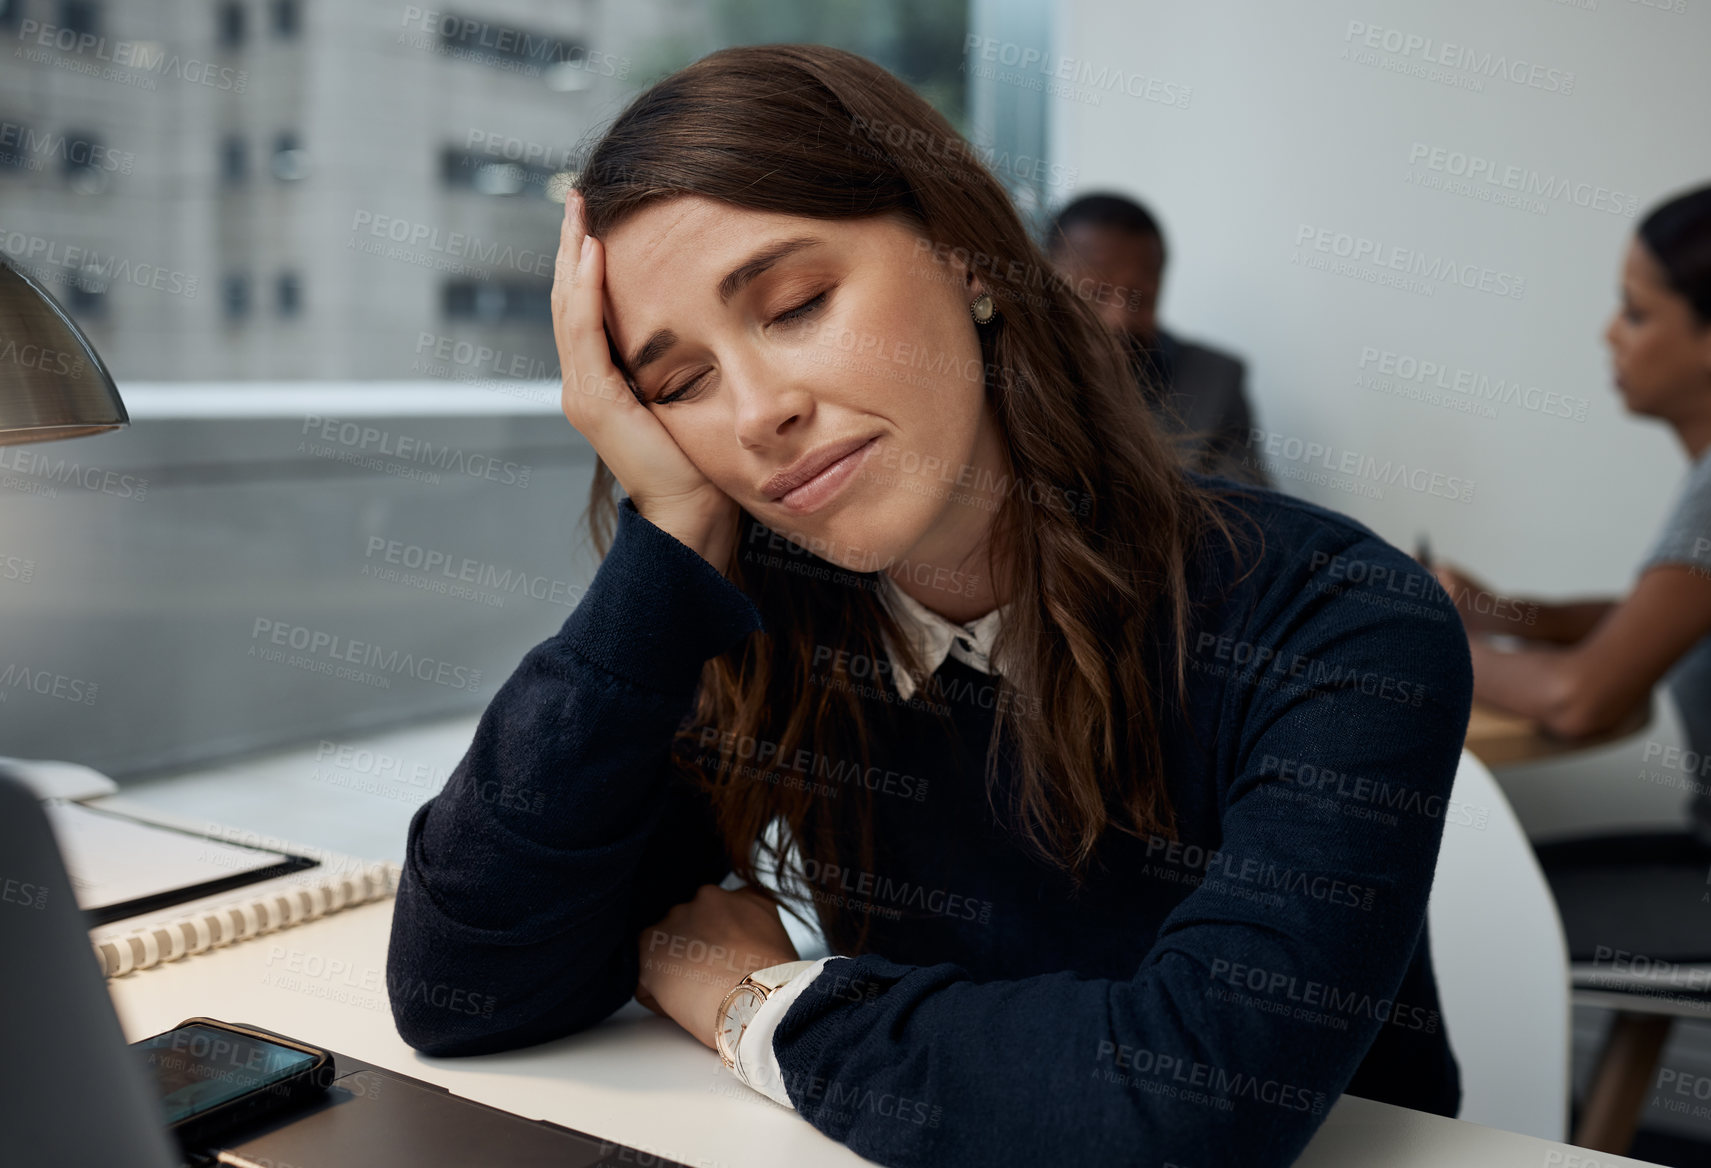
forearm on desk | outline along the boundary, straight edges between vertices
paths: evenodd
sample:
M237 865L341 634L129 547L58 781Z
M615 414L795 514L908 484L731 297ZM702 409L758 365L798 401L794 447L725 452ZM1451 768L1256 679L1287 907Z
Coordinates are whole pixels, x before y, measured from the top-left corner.
M637 934L702 884L720 882L730 867L703 800L671 768L667 751L690 706L702 663L759 624L748 599L700 557L634 513L625 502L617 540L593 583L558 635L532 649L485 710L470 748L444 787L411 820L388 957L388 981L399 1033L414 1046L434 1054L484 1053L543 1041L595 1023L622 1005L636 991ZM445 1006L455 996L465 1010Z
M1509 633L1531 640L1566 645L1577 643L1587 636L1614 607L1616 602L1604 599L1554 603L1528 600L1511 600L1512 605L1534 615L1533 623L1499 628L1495 626L1485 631Z
M1552 646L1530 646L1510 650L1500 649L1483 636L1470 637L1470 650L1474 671L1476 700L1528 718L1548 727L1560 716L1566 684L1569 649Z
M1577 646L1530 644L1504 650L1480 635L1469 638L1475 677L1475 697L1481 702L1534 721L1550 733L1564 739L1586 738L1617 726L1649 692L1649 686L1634 686L1607 666L1593 660Z
M1427 682L1404 702L1362 689L1230 684L1221 715L1245 727L1232 755L1246 761L1231 781L1214 866L1168 914L1131 978L1088 978L1070 970L1017 979L977 982L957 963L909 966L869 953L827 965L779 1022L773 1041L784 1085L796 1110L819 1130L888 1168L1000 1168L1061 1160L1235 1165L1276 1168L1293 1163L1336 1098L1349 1088L1385 1021L1358 1015L1334 1030L1221 986L1238 967L1293 985L1330 985L1353 1000L1395 1000L1419 946L1444 818L1421 810L1380 820L1349 816L1328 801L1280 799L1281 762L1385 783L1429 808L1447 802L1458 764L1473 682L1460 629L1408 620L1321 594L1309 603L1341 606L1342 619L1316 623L1293 609L1278 614L1279 626L1308 632L1274 637L1253 629L1251 642L1276 646L1279 660L1308 659L1335 666L1328 677L1361 677L1387 670ZM1261 903L1258 888L1284 890Z
M1208 995L1222 969L1288 970L1291 980L1322 981L1369 1000L1394 999L1400 974L1381 959L1360 963L1351 952L1315 956L1286 943L1265 948L1187 934L1256 926L1199 920L1187 913L1174 936L1162 937L1134 979L1087 979L1070 972L977 984L956 964L908 967L875 955L832 959L802 991L773 1036L779 1086L788 1102L818 1129L888 1168L1004 1168L1072 1158L1094 1163L1130 1162L1143 1149L1149 1161L1279 1168L1292 1163L1352 1078L1380 1023L1351 1019L1351 1030L1304 1042L1299 1026ZM1424 893L1395 919L1404 927L1423 911ZM1405 941L1394 948L1405 959L1413 947ZM1388 949L1369 935L1365 949Z

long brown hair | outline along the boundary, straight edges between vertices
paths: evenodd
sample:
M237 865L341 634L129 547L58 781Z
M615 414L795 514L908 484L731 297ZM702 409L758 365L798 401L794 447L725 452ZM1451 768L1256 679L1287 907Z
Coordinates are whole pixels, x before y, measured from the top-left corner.
M656 83L633 100L593 146L577 179L590 231L598 237L648 204L690 193L747 209L831 220L898 214L944 254L974 267L999 307L999 320L979 329L986 393L1008 457L1009 489L993 518L994 547L1006 548L1010 606L995 655L1005 661L992 740L986 745L988 799L1006 734L1018 768L1010 819L1043 856L1080 886L1108 825L1136 835L1177 834L1158 747L1164 701L1173 690L1186 704L1187 636L1192 607L1184 572L1197 544L1215 527L1236 545L1212 495L1189 480L1146 407L1117 341L1052 271L997 179L949 123L901 80L859 55L820 45L767 45L719 50ZM796 564L754 554L773 534L744 510L727 575L759 608L766 630L706 664L691 716L677 734L672 758L708 796L735 873L759 888L752 854L765 857L789 896L790 857L826 873L873 868L873 792L858 782L833 798L800 769L803 759L856 760L867 770L869 733L881 742L899 711L867 697L887 637L918 678L925 674L876 592L878 573L851 572L799 554ZM836 895L812 897L833 952L861 952L876 905ZM598 462L587 520L599 555L609 547L616 516L615 480ZM776 845L766 837L776 816L785 826Z

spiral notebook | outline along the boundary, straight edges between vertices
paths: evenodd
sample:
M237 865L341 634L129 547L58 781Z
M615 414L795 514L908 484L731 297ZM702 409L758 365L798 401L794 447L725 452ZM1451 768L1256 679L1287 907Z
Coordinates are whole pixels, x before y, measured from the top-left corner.
M276 846L253 846L221 839L203 829L192 830L151 821L98 803L49 801L43 805L66 865L76 898L91 925L103 925L317 866L317 860Z
M78 900L91 926L90 939L106 977L112 978L281 930L346 908L388 897L396 890L400 869L395 863L362 860L308 846L255 841L253 834L183 821L158 812L114 807L99 799L91 802L50 802L45 805Z

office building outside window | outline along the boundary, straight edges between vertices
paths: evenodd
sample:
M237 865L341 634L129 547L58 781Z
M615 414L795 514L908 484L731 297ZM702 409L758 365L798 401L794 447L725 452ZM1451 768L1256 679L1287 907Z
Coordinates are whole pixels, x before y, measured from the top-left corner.
M300 276L295 272L282 272L276 278L276 306L279 317L292 318L299 316L302 310L302 293Z
M585 0L578 4L461 0L453 6L391 4L386 0L127 0L122 4L0 0L0 18L65 23L178 60L207 63L207 74L116 65L107 79L83 70L86 55L46 45L31 59L7 55L0 71L0 122L29 120L39 136L64 125L136 163L136 174L84 167L64 172L55 153L18 149L23 166L0 155L7 227L119 257L152 277L76 294L84 304L106 303L90 337L108 362L134 379L169 383L212 379L386 381L409 378L423 331L504 349L550 368L558 363L545 307L552 277L521 264L484 265L481 255L532 253L555 238L565 191L597 126L651 82L723 46L795 40L834 44L870 57L908 80L960 129L968 129L968 79L962 67L968 0L869 0L857 21L838 8L775 0ZM226 274L239 272L260 283L231 299L293 328L208 329L207 319L227 320ZM310 278L335 311L309 313L303 298ZM287 263L299 282L295 317L278 274ZM121 214L95 194L101 175L126 201ZM66 269L42 271L49 288L70 296ZM479 241L477 254L454 256L452 238ZM330 78L339 78L339 101L324 96ZM205 198L212 213L185 212ZM169 274L152 287L155 266Z
M58 26L78 36L99 34L98 4L92 0L60 0L58 11Z
M220 145L220 178L224 185L231 186L243 184L248 178L248 143L242 136L233 134L223 139Z
M250 311L250 279L246 273L229 273L221 281L223 315L227 321L236 322L247 318Z
M279 133L276 137L271 162L272 174L281 182L294 182L307 177L309 170L308 154L303 150L295 133L287 131Z
M271 6L273 33L277 39L296 39L301 31L301 10L298 0L273 0Z
M238 48L244 44L246 37L247 15L245 5L235 0L229 0L218 5L216 11L218 45L223 48Z

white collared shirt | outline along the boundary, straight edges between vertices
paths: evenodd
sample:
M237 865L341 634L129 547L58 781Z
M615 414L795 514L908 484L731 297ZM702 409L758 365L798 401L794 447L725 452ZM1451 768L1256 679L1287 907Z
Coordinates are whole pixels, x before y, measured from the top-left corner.
M888 575L881 575L880 597L915 647L930 677L949 655L982 673L1001 673L990 660L1007 605L964 625L959 625L934 612L901 590ZM751 1087L785 1107L793 1107L784 1086L781 1069L773 1045L776 1028L793 1003L833 957L825 957L795 975L771 994L744 1030L738 1043L740 1078ZM907 673L888 639L885 646L892 663L892 677L905 702L916 692L916 679Z
M794 1109L785 1088L781 1069L773 1044L775 1030L791 1006L829 961L849 959L829 956L817 960L814 965L797 973L770 995L743 1030L737 1045L737 1077L750 1087L785 1107Z
M959 625L934 612L899 588L889 575L881 575L880 594L882 600L910 639L930 676L950 656L983 673L994 674L1003 672L991 659L994 644L1008 606L997 608L967 625ZM902 698L909 701L917 687L917 680L906 671L887 637L886 650L891 659L893 679Z

